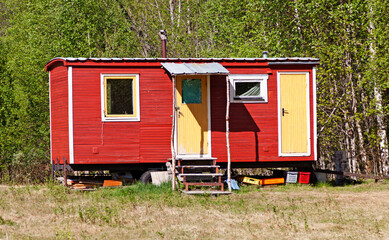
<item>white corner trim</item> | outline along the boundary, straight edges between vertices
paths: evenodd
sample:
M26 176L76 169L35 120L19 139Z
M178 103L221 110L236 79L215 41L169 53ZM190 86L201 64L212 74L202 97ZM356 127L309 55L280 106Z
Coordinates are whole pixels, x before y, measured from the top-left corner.
M310 100L309 95L310 91L309 76L309 72L303 71L305 72L284 72L281 71L277 72L277 93L278 125L278 150L279 156L287 157L290 156L310 156L311 154L311 133L310 126L311 128L310 119ZM305 74L306 76L306 96L307 124L307 152L305 153L282 153L282 142L281 121L281 102L280 81L280 75L283 74Z
M281 156L282 156L282 139L281 122L281 100L280 83L280 77L281 73L279 72L277 72L277 107L278 125L278 155Z
M177 101L177 85L178 77L176 76L172 76L173 93L172 92L173 96L173 113L174 127L174 140L173 138L174 146L174 150L175 150L174 154L177 156L179 155L178 144L178 116L176 107L178 106Z
M316 97L317 92L316 73L316 67L313 67L312 70L312 81L313 97L312 102L313 100L313 116L314 124L313 122L314 140L313 138L314 144L314 159L316 162L318 157L317 138L317 95Z
M136 121L140 121L140 91L139 78L139 74L101 74L101 118L102 122L123 122ZM136 112L135 116L131 117L119 117L113 116L109 117L105 116L105 77L129 77L134 78L135 76L136 96Z
M50 163L53 164L53 160L52 147L52 111L51 113L52 109L51 100L52 100L51 95L52 91L51 90L51 71L49 71L49 102L50 119Z
M230 86L230 102L233 103L267 103L268 101L268 89L267 84L269 76L268 74L230 74L229 76L228 74ZM260 95L265 100L246 99L242 100L234 99L235 89L235 83L238 82L249 82L251 81L260 82L261 84L261 91Z
M311 102L310 95L310 75L308 71L306 74L306 98L307 120L307 147L308 151L306 155L304 156L310 156L311 154L311 120L310 122L311 117L310 102Z
M208 155L211 156L213 156L212 155L211 132L211 98L210 93L211 95L210 88L210 75L207 75L207 80L206 78L207 86L207 98L208 120Z
M69 132L69 159L68 158L69 164L74 164L74 144L73 125L73 80L72 67L68 67L68 120L69 128L68 126Z

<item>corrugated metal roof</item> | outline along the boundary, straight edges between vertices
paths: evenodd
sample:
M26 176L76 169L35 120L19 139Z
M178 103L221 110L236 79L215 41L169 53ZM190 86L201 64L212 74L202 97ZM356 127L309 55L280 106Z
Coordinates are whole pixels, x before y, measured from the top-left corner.
M184 63L204 63L219 62L223 64L226 63L256 63L260 62L269 64L270 65L296 64L319 65L319 58L300 58L296 57L290 58L282 57L284 58L70 58L66 58L58 57L51 60L46 64L45 69L47 72L51 68L51 64L55 62L62 61L76 64L80 62L88 64L89 63L93 64L94 63L138 63L136 62L144 63L148 62L155 63L160 63L164 62L181 64Z
M57 59L71 62L80 61L84 62L89 60L92 61L162 61L160 62L166 61L170 62L171 61L216 61L214 62L221 61L244 61L248 62L253 61L271 61L269 62L278 61L286 61L309 62L316 62L320 60L317 58L307 58L293 57L271 58L71 58L67 58L59 57L51 60L50 62Z
M172 75L186 75L197 74L195 75L202 74L225 74L225 75L229 74L229 71L220 64L215 62L209 63L172 63L166 62L160 64Z

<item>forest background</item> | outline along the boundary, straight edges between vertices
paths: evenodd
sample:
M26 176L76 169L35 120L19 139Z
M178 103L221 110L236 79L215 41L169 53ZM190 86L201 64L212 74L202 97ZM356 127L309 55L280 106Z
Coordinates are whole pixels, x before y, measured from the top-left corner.
M168 32L168 57L261 57L263 51L269 51L269 57L320 57L317 77L318 125L318 138L320 145L320 157L317 165L322 168L333 168L333 152L344 149L352 172L387 174L389 168L388 149L389 49L389 1L363 0L200 0L0 0L0 173L2 181L24 182L41 181L47 176L50 156L50 126L48 73L44 71L45 64L54 57L161 57L160 40L157 34L163 28Z

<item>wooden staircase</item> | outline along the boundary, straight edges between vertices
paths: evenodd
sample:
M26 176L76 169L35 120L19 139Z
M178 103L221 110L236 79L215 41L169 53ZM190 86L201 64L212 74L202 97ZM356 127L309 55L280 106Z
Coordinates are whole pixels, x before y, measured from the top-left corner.
M216 165L216 158L209 157L207 158L177 158L177 164L176 168L178 171L178 178L182 179L182 183L184 184L185 188L182 192L189 194L228 194L228 192L224 192L224 185L220 178L224 175L219 172L220 166ZM207 186L207 190L202 189ZM199 186L201 189L199 190Z

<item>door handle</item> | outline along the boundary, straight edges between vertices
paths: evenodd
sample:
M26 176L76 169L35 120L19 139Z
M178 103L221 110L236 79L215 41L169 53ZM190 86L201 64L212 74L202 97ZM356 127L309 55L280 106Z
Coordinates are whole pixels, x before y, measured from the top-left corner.
M177 113L177 117L180 117L181 113L180 111L180 107L176 106L175 109Z
M283 108L282 109L282 116L285 116L283 115L288 114L288 111Z

